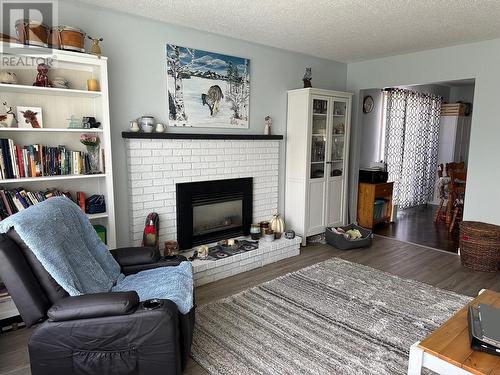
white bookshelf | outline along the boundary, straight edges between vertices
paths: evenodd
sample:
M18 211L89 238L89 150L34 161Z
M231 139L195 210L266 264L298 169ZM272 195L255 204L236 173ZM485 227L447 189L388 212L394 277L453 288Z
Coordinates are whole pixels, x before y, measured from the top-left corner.
M96 134L101 140L101 147L104 151L104 173L89 175L72 175L31 177L15 179L0 179L0 187L7 189L22 187L28 190L44 190L51 188L71 192L75 199L77 191L84 191L86 198L93 194L104 194L106 201L106 213L87 215L92 224L99 224L106 227L108 248L116 248L116 243L111 146L108 89L107 58L67 51L47 50L36 47L29 47L23 55L31 57L47 56L56 60L53 68L49 70L49 79L56 77L66 78L70 83L70 89L50 88L32 86L36 76L36 66L31 69L24 69L9 68L9 71L14 71L20 80L17 85L0 84L0 106L2 110L1 102L5 101L16 111L17 106L42 107L43 127L39 129L21 128L0 128L0 138L10 138L18 145L39 144L50 146L64 145L70 150L85 151L85 146L80 143L81 134ZM98 129L67 129L71 115L80 120L84 116L93 116L102 126ZM86 83L89 78L98 79L101 92L87 91Z

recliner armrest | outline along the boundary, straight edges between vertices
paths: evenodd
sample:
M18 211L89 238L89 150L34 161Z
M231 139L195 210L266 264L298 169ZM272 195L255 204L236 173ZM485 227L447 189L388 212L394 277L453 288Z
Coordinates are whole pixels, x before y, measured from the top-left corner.
M124 248L119 248L110 251L115 259L122 267L127 266L131 266L135 265L156 263L160 258L160 253L158 249L153 247L128 247Z
M171 258L165 257L167 258L162 258L157 262L146 264L138 264L127 266L122 266L121 269L122 273L126 275L134 274L143 271L163 267L175 266L179 265L182 261L188 261L187 258L181 255Z
M128 292L115 292L88 294L79 296L67 297L62 299L53 305L47 312L50 321L63 321L122 315L126 315L134 312L139 303L139 299L138 294L134 291Z

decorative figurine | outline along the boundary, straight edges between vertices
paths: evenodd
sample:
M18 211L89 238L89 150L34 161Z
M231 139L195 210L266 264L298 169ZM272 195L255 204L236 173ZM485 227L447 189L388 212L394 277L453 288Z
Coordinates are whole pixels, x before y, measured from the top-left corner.
M38 75L37 73L35 84L34 82L33 86L46 87L51 87L48 76L49 67L46 63L42 63L37 66Z
M140 130L139 126L137 121L131 121L130 124L130 131L135 132L139 132Z
M52 87L56 88L69 89L69 81L66 79L62 77L55 77L51 82Z
M157 123L155 129L156 132L159 133L163 133L165 130L165 126L161 123Z
M97 55L99 59L100 58L102 53L99 43L99 42L103 41L103 38L93 38L90 36L87 37L91 40L92 40L92 44L90 50L90 54Z
M16 127L17 123L17 120L15 115L12 110L12 106L8 106L7 102L3 102L6 111L5 114L0 114L0 127L5 127L9 128Z
M274 214L272 219L270 222L270 226L272 230L273 230L275 234L275 238L277 239L281 238L282 233L284 232L285 224L283 219L279 213L275 213L277 214Z
M196 248L196 249L198 253L198 258L204 260L202 259L206 259L209 255L209 247L206 245L202 245Z
M269 115L265 117L265 124L264 131L264 135L270 135L271 133L272 123L272 119Z
M89 116L84 116L82 119L82 124L83 128L90 129L95 128L99 128L101 125L101 123L96 121L95 117Z
M179 253L179 246L177 241L173 240L168 240L170 241L165 241L164 246L164 256L167 257L177 256Z
M76 118L77 117L73 115L67 120L69 121L68 126L69 129L79 129L83 128L82 123L81 121Z
M13 72L4 71L0 72L0 83L5 84L17 84L18 82L17 75Z
M312 77L312 69L313 68L309 67L305 69L305 73L303 77L303 82L304 86L302 87L307 88L312 87L311 83Z

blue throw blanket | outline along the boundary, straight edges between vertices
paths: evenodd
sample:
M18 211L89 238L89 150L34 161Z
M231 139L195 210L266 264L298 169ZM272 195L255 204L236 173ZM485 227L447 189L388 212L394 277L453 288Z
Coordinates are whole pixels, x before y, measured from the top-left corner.
M0 222L0 232L5 233L14 228L20 237L33 252L42 265L58 284L72 296L93 293L115 291L137 291L141 301L152 298L170 299L176 303L181 313L186 314L193 305L193 287L192 268L190 263L184 261L178 267L164 267L146 271L125 277L120 271L120 267L98 236L88 219L78 206L66 197L55 197L32 206Z

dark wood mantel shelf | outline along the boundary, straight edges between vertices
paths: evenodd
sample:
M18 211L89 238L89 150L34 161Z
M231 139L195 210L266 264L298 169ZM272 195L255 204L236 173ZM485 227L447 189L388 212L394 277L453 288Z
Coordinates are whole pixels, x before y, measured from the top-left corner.
M136 132L124 131L121 138L143 139L196 139L219 140L283 140L283 135L274 135L252 134L212 134L190 133L160 133L152 132L154 133Z

